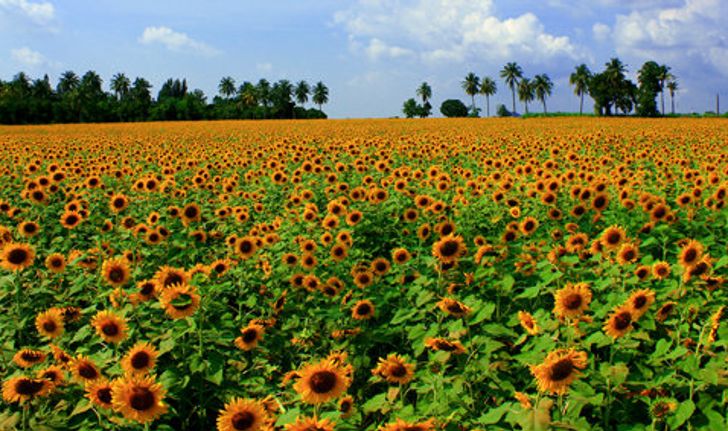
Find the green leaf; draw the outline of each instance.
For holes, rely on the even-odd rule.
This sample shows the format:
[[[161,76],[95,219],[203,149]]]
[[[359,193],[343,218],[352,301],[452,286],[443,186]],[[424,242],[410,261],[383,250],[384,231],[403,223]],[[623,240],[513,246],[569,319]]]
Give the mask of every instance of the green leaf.
[[[374,396],[362,405],[362,411],[366,413],[370,413],[382,410],[387,404],[386,393],[382,393]]]
[[[490,425],[498,423],[511,405],[508,403],[491,409],[483,415],[478,419],[478,424],[483,425]]]

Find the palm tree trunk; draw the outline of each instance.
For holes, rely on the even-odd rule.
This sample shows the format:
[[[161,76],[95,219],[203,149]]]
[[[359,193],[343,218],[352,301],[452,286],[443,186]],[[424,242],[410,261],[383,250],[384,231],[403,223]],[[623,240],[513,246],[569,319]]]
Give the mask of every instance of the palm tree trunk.
[[[674,94],[671,93],[671,112],[673,116],[675,113],[674,95]]]
[[[584,92],[581,92],[580,95],[580,116],[583,115],[583,108],[584,96]]]
[[[530,114],[529,113],[528,108],[528,102],[524,101],[524,110],[526,115]]]
[[[547,114],[547,108],[545,99],[542,99],[544,114]]]
[[[513,87],[511,87],[512,93],[512,113],[514,114],[516,113],[515,100],[515,88]]]
[[[664,89],[661,89],[660,94],[661,102],[662,114],[664,117],[665,113],[664,98]]]
[[[490,117],[489,104],[489,95],[486,94],[487,113],[487,116]]]

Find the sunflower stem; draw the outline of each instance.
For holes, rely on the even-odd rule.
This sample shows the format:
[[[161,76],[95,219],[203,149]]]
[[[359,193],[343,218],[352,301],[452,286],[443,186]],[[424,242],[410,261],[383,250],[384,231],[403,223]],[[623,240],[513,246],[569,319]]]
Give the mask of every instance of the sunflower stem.
[[[29,430],[29,411],[30,405],[27,403],[23,406],[21,419],[22,425],[22,430],[25,431]]]

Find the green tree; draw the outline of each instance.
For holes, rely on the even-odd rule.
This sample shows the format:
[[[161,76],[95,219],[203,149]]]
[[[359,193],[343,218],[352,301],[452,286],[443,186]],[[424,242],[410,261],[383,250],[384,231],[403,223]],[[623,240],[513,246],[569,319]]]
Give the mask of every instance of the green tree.
[[[420,107],[414,98],[410,98],[404,102],[402,110],[403,114],[408,118],[413,118],[419,115]]]
[[[528,78],[522,77],[518,85],[518,94],[519,100],[523,102],[525,110],[525,114],[529,113],[528,107],[528,103],[534,100],[535,95],[534,86]]]
[[[546,100],[547,97],[551,96],[553,88],[553,84],[551,80],[548,75],[544,74],[539,74],[534,77],[533,86],[536,98],[542,102],[543,106],[543,111],[545,115],[547,113]]]
[[[311,88],[309,84],[304,80],[300,80],[296,85],[294,89],[295,98],[298,103],[303,107],[305,107],[305,103],[307,103],[309,99],[309,95],[311,94]]]
[[[238,94],[243,107],[246,108],[251,108],[256,106],[258,102],[258,98],[256,88],[256,86],[250,82],[245,81],[240,87],[238,91]]]
[[[666,87],[667,87],[670,93],[671,103],[671,114],[675,116],[675,93],[678,89],[678,84],[675,77],[673,76],[671,80],[667,83]]]
[[[490,118],[490,111],[489,107],[490,105],[489,100],[490,96],[496,95],[497,89],[497,85],[495,81],[491,78],[486,76],[482,78],[480,84],[479,93],[485,96],[486,100],[486,116]]]
[[[660,78],[661,72],[661,66],[653,61],[647,61],[638,72],[638,79],[639,85],[637,97],[637,114],[641,116],[657,116],[659,113],[657,109],[656,99],[657,93],[661,91]]]
[[[226,99],[228,99],[236,93],[236,88],[235,81],[232,77],[228,76],[222,78],[218,86],[218,90],[221,95]]]
[[[443,116],[448,117],[468,117],[468,109],[466,105],[461,101],[456,99],[449,99],[444,101],[441,105],[440,110]]]
[[[72,71],[67,71],[62,73],[59,79],[59,82],[57,86],[57,92],[62,95],[73,91],[77,89],[80,83],[80,79],[76,73]]]
[[[314,86],[312,90],[312,102],[319,106],[319,111],[323,112],[322,111],[322,105],[328,103],[329,99],[329,90],[327,86],[322,83],[324,82],[318,81]]]
[[[130,79],[123,73],[116,73],[112,78],[110,82],[110,86],[116,97],[120,100],[125,97],[126,97],[130,89],[131,83]]]
[[[419,96],[422,100],[423,105],[427,104],[432,96],[432,89],[430,86],[427,82],[424,82],[417,88],[416,92],[417,96]]]
[[[471,110],[474,114],[476,112],[475,95],[479,93],[480,81],[478,76],[471,72],[466,75],[464,79],[461,83],[461,86],[465,93],[471,97]]]
[[[512,95],[512,112],[515,113],[516,111],[516,107],[515,103],[516,97],[516,87],[523,76],[523,72],[521,68],[517,63],[513,62],[508,62],[503,68],[500,72],[500,77],[505,80],[506,85],[511,89]]]
[[[592,74],[586,64],[582,64],[577,66],[574,72],[570,75],[569,84],[574,86],[574,92],[580,99],[580,107],[579,111],[580,115],[583,115],[583,108],[584,96],[588,91],[589,83],[592,77]]]
[[[659,84],[659,88],[661,107],[661,112],[664,117],[665,114],[664,95],[664,91],[666,83],[672,79],[672,75],[670,72],[671,68],[666,65],[658,65],[658,72],[657,76]]]

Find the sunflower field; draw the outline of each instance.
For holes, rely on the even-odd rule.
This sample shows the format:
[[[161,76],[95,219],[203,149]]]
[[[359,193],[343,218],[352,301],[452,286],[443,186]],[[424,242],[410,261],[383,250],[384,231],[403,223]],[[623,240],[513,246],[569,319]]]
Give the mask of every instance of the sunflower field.
[[[728,265],[728,123],[715,118],[663,120],[562,118],[518,120],[383,120],[168,123],[0,127],[0,379],[2,383],[0,430],[435,431],[534,430],[723,430],[728,428],[728,330],[725,325]]]

